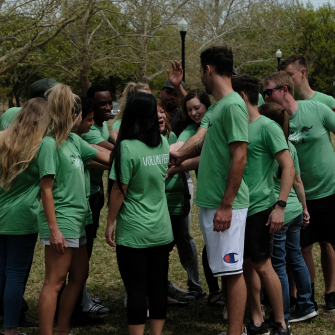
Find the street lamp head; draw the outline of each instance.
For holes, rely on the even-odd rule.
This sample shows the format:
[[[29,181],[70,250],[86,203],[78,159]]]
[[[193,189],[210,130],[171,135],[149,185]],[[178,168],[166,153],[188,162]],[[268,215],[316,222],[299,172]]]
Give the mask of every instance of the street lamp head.
[[[183,16],[182,18],[178,23],[178,27],[180,32],[187,32],[188,24],[186,20],[185,20]]]
[[[276,53],[276,57],[279,58],[283,57],[282,56],[282,53],[279,48]]]

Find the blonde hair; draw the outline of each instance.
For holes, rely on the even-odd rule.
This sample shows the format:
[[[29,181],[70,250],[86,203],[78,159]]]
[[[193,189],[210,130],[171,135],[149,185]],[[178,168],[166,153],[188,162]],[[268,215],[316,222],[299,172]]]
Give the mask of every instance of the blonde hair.
[[[281,86],[287,86],[289,92],[293,97],[294,93],[294,84],[292,79],[290,75],[285,72],[281,71],[280,71],[273,73],[267,77],[263,80],[263,86],[269,84],[270,81],[272,81],[276,83],[276,85]]]
[[[77,95],[73,94],[70,87],[63,84],[59,83],[50,88],[46,93],[48,100],[47,114],[50,116],[50,122],[49,129],[51,129],[50,135],[55,139],[57,148],[63,141],[67,139],[70,133],[74,123],[72,116],[75,114],[80,114],[81,108],[80,98]]]
[[[120,105],[120,112],[115,116],[113,124],[116,120],[122,119],[125,106],[129,97],[140,90],[150,90],[150,88],[147,84],[140,82],[139,83],[129,82],[123,92],[120,99],[118,101]]]
[[[47,100],[40,98],[35,98],[27,101],[14,120],[10,127],[0,133],[0,187],[6,190],[9,190],[14,179],[21,173],[28,168],[29,164],[36,155],[41,141],[46,134],[48,129],[49,119],[46,113]]]

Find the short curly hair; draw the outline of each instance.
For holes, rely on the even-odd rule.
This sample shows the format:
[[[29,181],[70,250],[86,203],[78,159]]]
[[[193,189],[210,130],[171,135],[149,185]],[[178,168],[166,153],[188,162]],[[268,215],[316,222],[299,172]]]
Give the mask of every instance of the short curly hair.
[[[81,101],[82,111],[82,119],[86,119],[84,118],[89,114],[94,111],[94,103],[92,99],[88,97],[80,97]]]

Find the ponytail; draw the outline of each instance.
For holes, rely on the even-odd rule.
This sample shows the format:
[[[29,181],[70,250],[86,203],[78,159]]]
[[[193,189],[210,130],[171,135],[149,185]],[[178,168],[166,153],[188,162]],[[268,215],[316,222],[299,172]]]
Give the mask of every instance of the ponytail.
[[[74,123],[72,117],[75,114],[79,114],[81,110],[80,98],[77,95],[73,94],[69,86],[59,83],[58,83],[46,92],[47,97],[48,101],[47,113],[50,119],[50,124],[49,128],[51,129],[50,135],[55,139],[57,147],[59,147],[63,141],[67,139],[70,133]]]
[[[290,132],[289,117],[289,116],[287,112],[283,107],[278,104],[274,103],[268,103],[261,105],[259,108],[259,112],[260,114],[265,116],[274,121],[282,128],[287,143],[289,146],[289,140],[288,140]],[[277,175],[276,175],[278,179],[281,179],[282,170],[280,166],[278,168]]]

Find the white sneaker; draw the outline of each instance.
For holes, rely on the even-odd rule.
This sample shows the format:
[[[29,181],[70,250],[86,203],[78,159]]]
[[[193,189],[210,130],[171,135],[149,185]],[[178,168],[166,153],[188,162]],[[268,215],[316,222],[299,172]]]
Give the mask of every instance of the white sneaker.
[[[177,285],[173,284],[170,280],[168,283],[168,294],[173,295],[177,295],[184,296],[189,292],[180,288]]]
[[[291,323],[298,322],[302,322],[308,320],[317,316],[319,314],[315,311],[314,311],[310,313],[305,315],[296,315],[294,312],[289,315],[288,321]]]
[[[244,331],[241,335],[247,335],[247,330],[245,326]],[[225,335],[228,333],[224,332],[222,332],[218,335]]]

